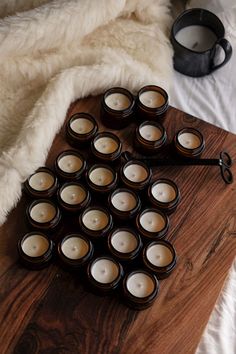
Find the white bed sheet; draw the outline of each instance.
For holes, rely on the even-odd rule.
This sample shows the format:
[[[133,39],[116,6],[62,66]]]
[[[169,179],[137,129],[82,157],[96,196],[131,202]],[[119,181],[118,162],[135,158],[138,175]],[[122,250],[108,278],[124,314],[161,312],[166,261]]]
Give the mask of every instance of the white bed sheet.
[[[229,11],[218,14],[224,24],[226,31],[226,37],[230,42],[233,48],[233,55],[229,62],[223,67],[216,71],[212,74],[202,78],[191,78],[175,72],[173,89],[170,93],[170,101],[171,105],[211,123],[231,132],[236,133],[236,7]],[[206,328],[197,349],[196,354],[236,354],[236,257],[224,287],[212,313]],[[236,146],[232,146],[233,150]]]

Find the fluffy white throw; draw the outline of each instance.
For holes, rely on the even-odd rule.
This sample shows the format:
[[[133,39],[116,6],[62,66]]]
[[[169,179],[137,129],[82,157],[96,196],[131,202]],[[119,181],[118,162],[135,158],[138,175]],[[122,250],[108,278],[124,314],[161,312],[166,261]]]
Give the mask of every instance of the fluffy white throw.
[[[171,20],[169,12],[169,1],[162,0],[1,0],[0,7],[0,81],[0,225],[4,222],[8,213],[20,198],[22,182],[40,166],[44,164],[50,147],[56,134],[62,126],[70,103],[85,96],[98,94],[113,86],[123,86],[134,92],[146,84],[157,84],[168,90],[172,72],[172,49],[168,39]]]

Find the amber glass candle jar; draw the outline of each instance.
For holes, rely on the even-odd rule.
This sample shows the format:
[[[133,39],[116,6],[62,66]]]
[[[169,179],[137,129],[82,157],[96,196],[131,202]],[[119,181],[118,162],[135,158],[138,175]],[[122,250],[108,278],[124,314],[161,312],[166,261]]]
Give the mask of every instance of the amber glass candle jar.
[[[87,113],[81,112],[82,113],[77,113],[71,116],[69,120],[66,125],[66,137],[69,144],[77,148],[80,148],[85,146],[89,144],[97,132],[98,128],[96,121],[93,116]]]
[[[59,190],[58,191],[58,200],[60,205],[65,211],[72,212],[76,212],[80,211],[88,206],[91,200],[90,192],[86,189],[83,185],[76,182],[70,182],[63,184]]]
[[[101,119],[104,125],[109,128],[116,129],[121,129],[125,127],[131,123],[134,115],[135,101],[133,95],[126,89],[119,87],[113,87],[105,92],[102,97],[101,104]]]
[[[53,253],[54,243],[43,233],[34,231],[24,235],[18,242],[18,252],[20,259],[21,263],[28,268],[34,270],[41,269],[49,265],[53,257]]]
[[[126,304],[131,307],[137,310],[141,310],[147,308],[152,305],[157,297],[159,290],[159,283],[155,275],[142,269],[138,269],[131,272],[126,275],[123,280],[123,297]]]
[[[118,181],[117,173],[111,166],[104,164],[94,164],[96,165],[91,166],[89,170],[87,171],[86,176],[86,180],[88,185],[93,192],[98,193],[101,195],[107,194],[111,191],[116,188]]]
[[[170,242],[163,240],[159,240],[153,242],[145,247],[143,251],[143,260],[144,264],[148,270],[156,274],[158,279],[162,279],[168,277],[174,269],[176,265],[177,259],[175,250],[173,246]]]
[[[129,220],[135,217],[140,210],[141,206],[141,202],[139,196],[131,190],[130,190],[126,188],[118,188],[111,193],[108,198],[108,202],[109,208],[116,219],[123,220]]]
[[[120,168],[120,174],[121,180],[126,186],[126,187],[139,191],[144,189],[149,185],[152,175],[150,168],[144,163],[140,161],[136,160],[131,160],[127,162]]]
[[[153,85],[149,85],[140,89],[137,96],[137,115],[139,119],[143,121],[148,120],[154,120],[159,121],[164,118],[166,113],[169,106],[169,101],[167,92],[162,88],[158,86]]]
[[[205,148],[205,141],[202,134],[198,129],[186,127],[178,131],[175,136],[174,139],[173,143],[175,151],[179,156],[189,158],[200,157]]]
[[[161,239],[164,238],[169,228],[169,219],[167,215],[161,211],[157,209],[153,208],[143,210],[137,217],[136,220],[136,225],[138,232],[142,235],[144,239],[149,240]]]
[[[91,144],[91,150],[95,158],[96,158],[105,162],[109,163],[115,161],[119,158],[121,154],[122,146],[120,140],[115,134],[108,132],[103,132],[97,134]]]
[[[66,150],[58,155],[55,161],[55,170],[58,176],[63,180],[69,180],[67,181],[75,180],[79,180],[84,173],[86,169],[86,162],[82,155],[77,152],[78,151],[72,150]]]
[[[134,139],[134,146],[136,150],[143,154],[154,154],[158,152],[162,149],[163,149],[166,144],[167,140],[167,136],[165,128],[160,124],[158,122],[150,121],[146,121],[142,123],[136,128]]]
[[[180,193],[179,189],[175,183],[172,180],[163,178],[162,179],[158,179],[148,187],[148,196],[149,200],[152,204],[155,207],[162,210],[168,214],[170,214],[175,211],[180,201]]]
[[[26,191],[29,196],[36,198],[48,198],[53,196],[57,190],[58,186],[58,182],[57,178],[51,169],[45,167],[41,167],[34,173],[28,178],[24,184],[25,191]]]

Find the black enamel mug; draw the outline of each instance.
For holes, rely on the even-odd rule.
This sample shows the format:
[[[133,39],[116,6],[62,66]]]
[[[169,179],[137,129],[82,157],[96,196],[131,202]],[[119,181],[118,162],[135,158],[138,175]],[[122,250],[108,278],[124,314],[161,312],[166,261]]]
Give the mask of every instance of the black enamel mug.
[[[221,20],[213,13],[207,10],[198,8],[194,8],[183,12],[175,21],[172,27],[171,34],[171,40],[174,50],[174,68],[179,72],[186,75],[194,77],[200,77],[211,73],[226,64],[232,56],[232,48],[228,40],[224,38],[225,30]],[[223,60],[220,63],[216,62],[217,57],[219,54],[219,46],[223,49],[225,56]]]

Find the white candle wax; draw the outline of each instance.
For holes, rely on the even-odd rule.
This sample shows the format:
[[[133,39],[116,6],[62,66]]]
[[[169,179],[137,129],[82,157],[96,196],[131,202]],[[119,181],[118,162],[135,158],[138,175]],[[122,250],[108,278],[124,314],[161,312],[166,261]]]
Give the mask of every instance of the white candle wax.
[[[46,238],[41,235],[39,235],[35,234],[28,237],[23,241],[21,246],[22,248],[22,250],[27,256],[32,257],[39,257],[46,253],[49,247],[49,242]]]
[[[87,228],[94,231],[98,231],[104,229],[108,224],[109,218],[108,220],[108,215],[104,212],[100,210],[96,209],[91,209],[84,214],[82,219],[83,223],[86,227]]]
[[[74,173],[80,170],[83,164],[81,160],[78,156],[70,154],[69,155],[65,155],[60,158],[58,162],[58,165],[61,170],[67,173]]]
[[[30,215],[33,220],[40,223],[45,223],[50,221],[54,218],[56,214],[56,210],[54,206],[51,204],[46,202],[42,202],[42,203],[35,204],[30,211]]]
[[[151,211],[147,211],[142,214],[140,218],[140,223],[143,228],[144,229],[149,232],[158,232],[162,230],[165,226],[165,221],[163,217],[157,212]]]
[[[54,183],[54,177],[50,174],[46,172],[36,172],[35,174],[30,177],[29,182],[30,187],[35,190],[40,191],[45,191],[52,187],[52,186]]]
[[[118,231],[113,235],[111,239],[111,243],[115,250],[122,253],[129,253],[133,251],[137,248],[138,244],[137,240],[134,234],[128,231],[121,230],[123,231]]]
[[[94,169],[93,169],[89,175],[89,178],[93,184],[100,186],[106,186],[112,183],[114,179],[114,175],[110,169],[103,167],[99,167]]]
[[[174,188],[170,184],[166,183],[157,183],[152,187],[151,192],[153,196],[156,200],[161,202],[166,203],[173,201],[176,197],[176,192]]]
[[[75,260],[79,259],[83,257],[88,253],[89,249],[89,247],[86,241],[79,237],[77,237],[73,236],[68,238],[62,243],[61,248],[62,253],[68,258],[71,259]]]
[[[170,264],[173,260],[173,255],[171,251],[167,246],[160,244],[155,244],[149,247],[148,248],[146,254],[147,258],[151,264],[152,263],[155,266],[160,267],[164,267]]]
[[[152,108],[157,108],[162,106],[165,102],[166,101],[164,96],[160,93],[155,91],[145,91],[139,95],[139,99],[142,104],[147,107]]]
[[[71,184],[62,189],[60,196],[63,201],[68,204],[75,205],[80,203],[86,198],[86,194],[85,190],[81,187],[80,186]]]
[[[129,164],[124,170],[124,174],[127,179],[133,182],[141,182],[145,180],[148,176],[147,170],[142,166],[138,164]]]
[[[197,148],[201,145],[201,141],[199,137],[196,135],[195,134],[186,132],[187,133],[183,133],[178,136],[178,140],[181,145],[185,148],[189,149],[193,149]]]
[[[91,273],[93,277],[96,281],[101,283],[106,284],[113,282],[118,277],[119,273],[119,269],[117,265],[117,264],[110,260],[108,259],[102,258],[95,261],[91,268]]]
[[[151,277],[146,274],[141,272],[138,272],[133,274],[128,277],[126,285],[129,292],[134,296],[139,298],[143,298],[148,296],[152,294],[155,288],[155,285]]]
[[[93,122],[91,120],[84,118],[76,118],[78,119],[74,119],[70,124],[71,129],[76,133],[79,134],[87,134],[91,132],[93,130],[94,126]]]
[[[113,153],[118,149],[118,145],[117,141],[110,137],[108,137],[104,136],[97,139],[94,143],[95,149],[99,152],[103,154],[108,154]]]
[[[185,47],[194,51],[201,52],[209,49],[212,48],[217,40],[217,38],[213,31],[207,27],[198,25],[193,25],[183,28],[178,32],[177,33],[175,37],[178,42]]]
[[[112,93],[105,98],[105,102],[108,107],[114,110],[122,110],[126,109],[130,106],[131,102],[128,96],[124,94],[118,93]]]
[[[154,141],[158,140],[162,137],[162,133],[160,129],[157,127],[156,126],[147,124],[138,129],[140,134],[145,140],[150,141]]]
[[[134,195],[128,192],[118,192],[112,197],[111,202],[114,207],[118,210],[123,211],[129,211],[135,208],[137,204],[136,197],[135,199]]]

